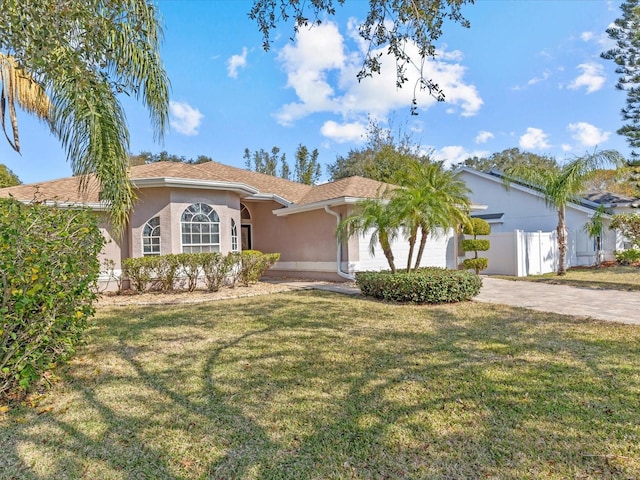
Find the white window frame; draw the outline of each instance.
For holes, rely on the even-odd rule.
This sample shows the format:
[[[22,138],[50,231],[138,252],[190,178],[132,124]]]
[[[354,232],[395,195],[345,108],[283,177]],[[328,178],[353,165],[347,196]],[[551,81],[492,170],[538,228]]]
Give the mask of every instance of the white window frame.
[[[238,232],[237,225],[234,219],[232,217],[231,222],[231,251],[235,252],[238,251]]]
[[[181,248],[183,253],[220,252],[220,220],[218,214],[211,206],[203,203],[194,203],[185,209],[181,216]]]
[[[141,234],[142,252],[143,256],[150,256],[161,255],[161,234],[160,217],[156,216],[147,221],[144,226]]]

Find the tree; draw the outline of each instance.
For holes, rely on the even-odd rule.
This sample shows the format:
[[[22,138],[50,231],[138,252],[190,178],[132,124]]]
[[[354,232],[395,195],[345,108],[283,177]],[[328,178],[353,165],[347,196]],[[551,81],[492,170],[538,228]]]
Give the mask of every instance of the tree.
[[[315,149],[310,153],[307,147],[300,144],[295,155],[295,181],[308,185],[312,185],[319,181],[321,174],[321,167],[318,161],[319,154],[317,149]]]
[[[347,239],[354,235],[360,234],[364,235],[371,231],[370,248],[371,255],[375,255],[375,245],[379,242],[392,273],[396,272],[393,253],[391,247],[391,242],[397,237],[400,226],[399,218],[392,209],[388,207],[387,201],[383,198],[378,199],[369,199],[361,201],[356,204],[354,213],[341,220],[338,225],[336,233],[339,240]]]
[[[19,185],[22,183],[16,174],[12,172],[9,168],[2,164],[0,164],[0,188],[10,187],[12,186]]]
[[[620,6],[623,15],[614,21],[614,25],[606,30],[610,38],[616,42],[616,47],[602,53],[600,57],[616,62],[616,71],[620,76],[617,83],[616,88],[627,92],[626,106],[621,109],[622,118],[625,124],[616,132],[620,135],[625,136],[630,147],[635,148],[640,147],[640,38],[638,34],[638,27],[640,23],[640,7],[639,0],[625,0]],[[638,153],[632,150],[631,157],[638,158]]]
[[[618,214],[613,216],[610,226],[611,229],[619,231],[630,241],[634,248],[640,248],[640,215],[636,214],[624,213],[626,214]]]
[[[599,268],[601,264],[602,256],[602,239],[604,231],[603,218],[605,213],[605,209],[603,205],[600,205],[589,221],[585,224],[584,229],[587,234],[596,241],[596,267]]]
[[[262,149],[251,153],[249,149],[245,148],[243,157],[245,160],[245,166],[247,170],[252,170],[256,172],[280,177],[288,180],[290,176],[290,169],[286,159],[286,154],[278,155],[280,151],[279,147],[274,146],[270,153]],[[280,163],[280,169],[278,172],[278,166]]]
[[[465,252],[474,252],[474,257],[464,259],[462,264],[465,269],[473,269],[478,276],[479,272],[488,268],[488,258],[478,256],[478,251],[488,251],[490,247],[490,241],[485,239],[478,239],[477,235],[489,235],[491,232],[490,224],[485,220],[480,218],[471,218],[463,228],[463,234],[472,235],[473,239],[466,239],[462,240],[462,250]]]
[[[419,268],[428,237],[432,234],[436,234],[439,228],[446,230],[450,228],[456,228],[465,222],[468,215],[470,202],[468,196],[470,191],[464,182],[458,179],[452,171],[444,169],[442,162],[426,164],[414,159],[408,162],[406,170],[397,173],[396,178],[397,182],[402,188],[394,190],[391,202],[391,208],[406,232],[409,244],[409,251],[406,271],[410,272],[414,249],[420,232],[420,243],[413,269]]]
[[[129,155],[129,162],[131,166],[154,163],[163,161],[174,162],[180,162],[190,164],[199,164],[213,161],[210,157],[203,155],[198,155],[195,159],[191,158],[188,159],[184,156],[179,156],[163,151],[157,154],[154,154],[148,151],[143,151],[136,155]]]
[[[32,79],[50,100],[50,110],[42,118],[60,139],[75,175],[94,174],[101,186],[101,197],[110,204],[111,218],[117,229],[123,228],[134,201],[134,192],[128,176],[129,133],[119,95],[126,94],[140,100],[148,110],[157,138],[161,138],[168,123],[168,79],[160,58],[159,43],[162,35],[155,5],[151,0],[41,0],[35,1],[3,0],[0,10],[0,52],[4,58],[10,57],[13,69]],[[0,79],[10,115],[16,104],[35,114],[33,109],[21,103],[20,96],[7,94],[13,90],[5,73]],[[19,142],[9,142],[19,151]],[[81,183],[86,187],[86,176]]]
[[[510,148],[497,153],[493,153],[488,157],[484,158],[472,157],[457,165],[460,166],[466,166],[484,172],[488,172],[495,170],[503,172],[516,165],[527,165],[534,168],[555,168],[557,164],[556,160],[547,156],[543,156],[528,152],[521,152],[519,148]]]
[[[583,191],[585,182],[600,168],[606,163],[618,164],[622,161],[617,151],[608,150],[588,154],[582,157],[578,157],[556,168],[538,168],[525,165],[515,165],[506,171],[504,179],[507,189],[512,182],[526,185],[542,193],[548,205],[556,209],[558,214],[557,237],[559,256],[558,275],[564,275],[566,271],[566,258],[568,234],[565,218],[566,205],[570,202],[579,200],[579,194]]]
[[[465,3],[473,3],[473,0],[370,0],[368,13],[363,24],[359,26],[358,32],[367,47],[362,68],[357,75],[358,81],[381,71],[382,48],[396,59],[396,86],[401,87],[408,79],[406,75],[408,66],[416,68],[421,76],[413,89],[426,90],[439,101],[444,101],[444,93],[437,84],[422,75],[425,59],[436,55],[435,41],[442,35],[442,26],[446,20],[452,20],[467,28],[471,25],[462,15],[461,8]],[[271,32],[276,29],[278,20],[285,22],[292,18],[294,24],[294,35],[300,28],[320,24],[325,16],[335,16],[337,6],[342,6],[345,0],[314,0],[310,2],[301,2],[289,0],[255,0],[248,16],[255,21],[263,37],[263,48],[269,50],[271,43]],[[409,42],[416,43],[419,53],[419,59],[411,58],[407,52]],[[414,94],[414,108],[416,103]]]
[[[374,121],[370,121],[367,134],[367,143],[364,148],[357,150],[351,150],[346,157],[338,156],[335,163],[327,166],[332,181],[351,176],[357,175],[388,183],[393,183],[398,172],[406,169],[408,163],[414,160],[424,163],[429,163],[429,156],[422,153],[421,146],[413,140],[401,127],[395,134],[393,128],[384,129]]]

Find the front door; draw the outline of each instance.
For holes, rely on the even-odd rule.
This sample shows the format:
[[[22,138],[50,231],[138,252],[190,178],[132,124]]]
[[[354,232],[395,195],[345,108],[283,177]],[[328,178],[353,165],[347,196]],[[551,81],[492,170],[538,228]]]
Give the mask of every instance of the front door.
[[[251,225],[241,225],[241,250],[252,250],[251,231]]]

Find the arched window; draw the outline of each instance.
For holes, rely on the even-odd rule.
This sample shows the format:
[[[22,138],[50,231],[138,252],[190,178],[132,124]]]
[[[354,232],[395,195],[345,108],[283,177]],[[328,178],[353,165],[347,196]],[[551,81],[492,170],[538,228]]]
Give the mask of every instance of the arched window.
[[[241,203],[240,206],[241,219],[244,220],[251,220],[251,215],[248,209],[245,205]]]
[[[160,255],[161,251],[160,252],[161,241],[160,232],[161,234],[160,220],[158,216],[157,216],[150,219],[145,225],[142,232],[142,250],[143,256]]]
[[[231,219],[231,250],[235,252],[236,251],[238,251],[238,233],[236,223],[234,219]]]
[[[185,253],[214,252],[220,252],[220,222],[217,213],[208,205],[201,203],[197,203],[188,207],[183,213],[181,218],[182,250]]]

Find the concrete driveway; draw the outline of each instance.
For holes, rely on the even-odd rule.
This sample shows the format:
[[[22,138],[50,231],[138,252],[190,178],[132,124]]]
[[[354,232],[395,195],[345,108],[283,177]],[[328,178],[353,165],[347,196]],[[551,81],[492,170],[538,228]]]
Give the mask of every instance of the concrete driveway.
[[[483,286],[480,294],[473,300],[483,302],[504,304],[537,310],[629,324],[640,325],[640,292],[633,292],[613,290],[599,290],[566,286],[523,281],[514,281],[483,277]]]

